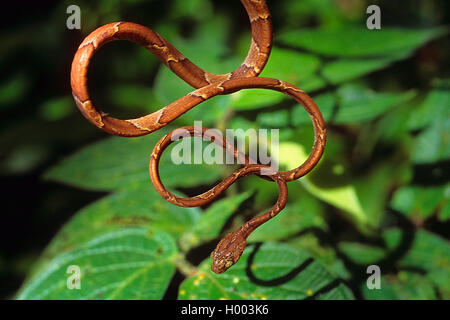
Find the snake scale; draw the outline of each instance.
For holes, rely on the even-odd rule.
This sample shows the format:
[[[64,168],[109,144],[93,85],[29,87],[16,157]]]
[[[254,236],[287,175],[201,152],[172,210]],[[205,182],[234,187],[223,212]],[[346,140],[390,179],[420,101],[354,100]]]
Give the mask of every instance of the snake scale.
[[[93,125],[113,135],[127,137],[136,137],[151,133],[165,126],[200,103],[217,95],[229,94],[243,89],[260,88],[278,91],[291,97],[304,107],[311,117],[315,136],[313,148],[308,158],[297,168],[287,171],[275,171],[266,165],[250,163],[249,158],[234,147],[225,139],[213,139],[208,136],[206,128],[186,127],[182,128],[191,136],[200,137],[218,144],[237,158],[243,157],[245,164],[208,191],[196,196],[183,198],[176,196],[164,187],[161,181],[158,170],[160,157],[168,145],[172,143],[175,130],[164,136],[155,146],[150,156],[149,171],[151,180],[158,193],[169,202],[182,207],[192,207],[205,205],[214,199],[239,179],[254,174],[277,183],[279,190],[278,200],[269,211],[248,221],[235,231],[225,236],[211,254],[212,260],[211,270],[216,273],[222,273],[238,261],[245,248],[247,237],[259,226],[278,214],[285,206],[288,194],[286,183],[300,178],[314,168],[323,154],[326,141],[326,130],[324,120],[318,107],[308,95],[296,86],[277,79],[258,77],[268,60],[271,51],[273,34],[270,13],[264,0],[241,0],[250,19],[252,34],[252,39],[248,54],[242,64],[235,71],[225,74],[214,74],[203,70],[189,60],[159,34],[144,26],[129,22],[110,23],[98,28],[84,39],[74,56],[71,71],[71,86],[74,99],[80,111]],[[152,53],[179,77],[196,89],[188,94],[153,113],[138,118],[125,120],[114,118],[100,111],[94,104],[89,94],[87,82],[89,65],[95,52],[106,43],[117,40],[126,40],[134,42],[142,46]]]

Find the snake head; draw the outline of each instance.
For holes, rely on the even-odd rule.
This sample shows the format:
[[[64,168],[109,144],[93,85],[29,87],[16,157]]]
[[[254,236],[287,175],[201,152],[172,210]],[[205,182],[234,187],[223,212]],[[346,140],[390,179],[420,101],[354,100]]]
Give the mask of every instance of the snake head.
[[[246,244],[246,240],[244,236],[238,231],[226,235],[218,244],[215,249],[211,254],[212,261],[211,270],[215,273],[222,273],[224,272],[238,261],[242,254],[245,248]]]

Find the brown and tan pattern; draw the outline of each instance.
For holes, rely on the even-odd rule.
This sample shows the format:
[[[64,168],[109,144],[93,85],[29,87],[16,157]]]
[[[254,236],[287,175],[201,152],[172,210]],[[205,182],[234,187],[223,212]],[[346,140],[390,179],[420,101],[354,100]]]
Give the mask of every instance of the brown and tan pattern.
[[[186,198],[177,197],[165,188],[160,179],[158,168],[160,157],[168,145],[174,141],[173,136],[178,136],[180,129],[174,130],[162,138],[154,148],[150,157],[149,170],[151,179],[157,192],[164,198],[173,204],[184,207],[202,206],[213,200],[235,182],[245,176],[254,174],[277,183],[279,190],[279,198],[270,211],[247,222],[236,231],[225,236],[219,243],[211,255],[213,262],[211,268],[212,272],[221,273],[237,262],[245,248],[247,237],[259,226],[278,214],[285,206],[287,199],[287,182],[298,179],[312,170],[319,160],[324,150],[326,139],[326,130],[324,121],[319,109],[312,99],[300,89],[291,84],[275,79],[258,77],[268,60],[272,45],[272,25],[269,11],[264,0],[241,0],[248,14],[252,30],[252,39],[248,55],[242,64],[235,71],[220,75],[207,72],[195,65],[157,33],[141,25],[129,22],[118,22],[105,25],[92,32],[80,45],[74,57],[71,73],[71,83],[74,100],[82,113],[92,124],[113,135],[128,137],[142,136],[160,129],[200,103],[217,95],[229,94],[244,89],[259,88],[279,91],[290,96],[303,106],[310,116],[314,127],[315,139],[312,151],[306,161],[298,167],[289,171],[274,172],[269,166],[260,164],[251,164],[249,158],[238,150],[224,138],[211,137],[204,127],[200,132],[193,127],[184,127],[184,136],[196,136],[217,143],[237,159],[241,159],[244,165],[208,191],[200,195]],[[177,75],[196,89],[192,92],[157,111],[139,118],[124,120],[114,118],[102,112],[94,105],[88,91],[87,81],[89,64],[95,52],[104,44],[115,40],[127,40],[140,44],[152,53]]]

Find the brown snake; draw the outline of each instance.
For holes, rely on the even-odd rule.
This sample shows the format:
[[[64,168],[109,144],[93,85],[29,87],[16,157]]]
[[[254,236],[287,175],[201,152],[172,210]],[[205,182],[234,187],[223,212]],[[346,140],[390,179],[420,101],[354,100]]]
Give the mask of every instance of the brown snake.
[[[225,139],[212,139],[207,133],[205,127],[200,131],[192,126],[183,128],[188,135],[200,137],[214,142],[233,154],[235,158],[244,157],[243,166],[207,192],[193,197],[182,198],[176,196],[165,188],[160,179],[158,169],[160,157],[168,145],[174,141],[175,130],[164,136],[155,146],[150,157],[149,171],[154,187],[161,196],[173,204],[183,207],[193,207],[205,205],[214,199],[240,178],[254,174],[277,183],[279,190],[278,200],[268,212],[252,219],[233,232],[224,237],[211,254],[212,260],[211,270],[216,273],[222,273],[238,261],[246,245],[246,238],[259,226],[278,214],[285,206],[287,199],[287,182],[298,179],[312,170],[319,160],[324,150],[326,139],[326,130],[324,121],[319,109],[312,99],[300,89],[291,84],[276,79],[259,77],[270,55],[272,44],[272,25],[269,11],[264,0],[241,0],[251,21],[252,37],[251,45],[246,59],[235,71],[220,75],[207,72],[195,65],[157,33],[141,25],[129,22],[110,23],[99,28],[86,37],[79,47],[74,57],[71,72],[71,83],[73,96],[78,107],[82,113],[92,124],[113,135],[131,137],[146,135],[163,127],[200,103],[217,95],[229,94],[243,89],[256,88],[275,90],[288,95],[302,105],[311,117],[315,136],[312,152],[304,163],[292,170],[276,172],[266,165],[258,164],[250,164],[249,158],[241,153]],[[139,118],[126,120],[116,119],[101,111],[94,106],[88,91],[87,81],[89,64],[95,52],[104,44],[115,40],[127,40],[140,44],[162,61],[166,66],[187,83],[197,89],[157,111]],[[261,169],[273,170],[262,175]]]

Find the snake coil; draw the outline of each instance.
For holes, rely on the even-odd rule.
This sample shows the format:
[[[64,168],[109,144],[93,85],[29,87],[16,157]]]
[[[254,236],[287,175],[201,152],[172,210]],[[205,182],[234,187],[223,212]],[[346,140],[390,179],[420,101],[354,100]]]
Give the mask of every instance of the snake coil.
[[[324,120],[318,107],[306,93],[292,84],[276,79],[258,77],[268,60],[271,51],[273,34],[270,13],[264,0],[240,0],[247,12],[251,23],[252,39],[248,54],[242,64],[235,71],[225,74],[214,74],[203,70],[189,60],[160,35],[144,26],[129,22],[118,22],[105,25],[97,29],[87,36],[80,45],[73,59],[71,71],[71,83],[74,100],[84,117],[97,127],[111,134],[126,137],[136,137],[151,133],[165,126],[200,103],[217,95],[229,94],[243,89],[258,88],[273,90],[286,94],[294,99],[305,108],[312,120],[315,138],[312,151],[303,164],[293,170],[276,172],[266,165],[250,163],[249,158],[231,145],[226,139],[211,139],[206,128],[182,127],[190,135],[212,140],[237,158],[242,157],[244,165],[211,189],[197,196],[182,198],[176,196],[165,188],[160,179],[158,168],[160,158],[163,152],[174,140],[175,130],[164,136],[155,146],[150,156],[149,171],[151,180],[158,193],[169,202],[182,207],[192,207],[205,205],[213,200],[235,182],[245,176],[254,174],[277,183],[279,190],[278,200],[269,211],[245,223],[237,230],[225,236],[211,254],[212,260],[211,270],[216,273],[222,273],[238,261],[245,248],[247,237],[258,227],[279,213],[284,207],[287,201],[287,182],[298,179],[314,168],[323,154],[326,141],[326,130]],[[183,97],[156,111],[140,118],[124,120],[114,118],[100,111],[94,104],[89,94],[87,82],[89,64],[95,52],[106,43],[117,40],[126,40],[134,42],[142,46],[152,53],[179,77],[196,89]]]

